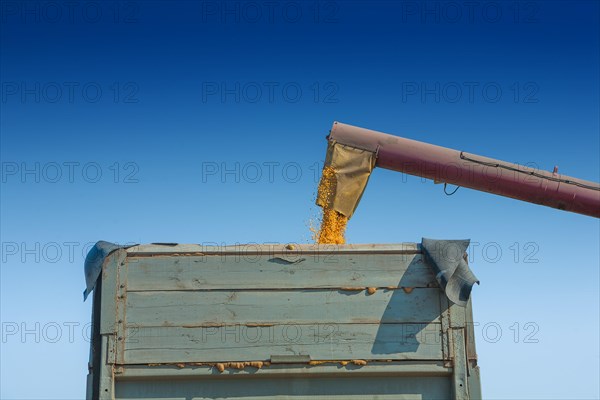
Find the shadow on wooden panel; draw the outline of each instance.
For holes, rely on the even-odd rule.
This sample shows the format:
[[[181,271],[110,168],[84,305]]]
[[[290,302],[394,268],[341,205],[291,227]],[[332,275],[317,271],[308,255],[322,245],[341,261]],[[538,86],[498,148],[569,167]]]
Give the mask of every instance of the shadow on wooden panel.
[[[429,269],[428,265],[419,257],[414,257],[404,274],[399,277],[399,281],[381,318],[375,341],[372,348],[373,359],[379,356],[390,356],[396,354],[394,348],[389,346],[389,337],[393,336],[402,341],[402,347],[408,353],[441,354],[442,340],[439,318],[442,312],[439,296],[444,294],[440,291],[432,271],[431,273],[427,289],[411,286],[411,282],[408,278],[417,270]],[[390,319],[394,304],[402,304],[412,310],[420,310],[418,320],[410,321],[413,323],[391,324],[385,323]],[[427,351],[422,351],[421,346],[427,346]],[[420,294],[424,292],[428,294],[425,296]]]

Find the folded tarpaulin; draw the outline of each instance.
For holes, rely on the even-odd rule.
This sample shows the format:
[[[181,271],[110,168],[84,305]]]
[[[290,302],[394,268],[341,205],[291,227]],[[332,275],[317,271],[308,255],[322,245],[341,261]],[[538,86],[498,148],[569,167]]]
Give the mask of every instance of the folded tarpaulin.
[[[473,285],[480,282],[470,269],[465,259],[465,252],[469,245],[470,240],[438,240],[422,238],[422,247],[426,260],[433,268],[438,282],[441,288],[445,293],[449,300],[458,305],[464,307],[468,302]]]
[[[100,275],[105,258],[113,252],[121,248],[126,248],[134,246],[134,245],[123,246],[104,241],[98,241],[90,250],[87,255],[84,264],[84,271],[86,283],[86,288],[83,293],[84,301],[86,300],[88,296],[95,287],[97,280]]]

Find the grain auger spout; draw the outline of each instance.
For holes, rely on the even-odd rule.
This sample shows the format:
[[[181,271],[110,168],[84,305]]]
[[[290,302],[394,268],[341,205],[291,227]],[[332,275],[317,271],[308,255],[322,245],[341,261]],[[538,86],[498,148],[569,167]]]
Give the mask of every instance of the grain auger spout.
[[[559,174],[556,166],[553,172],[544,171],[404,138],[375,131],[335,122],[328,138],[329,143],[320,190],[324,186],[323,181],[329,172],[328,193],[317,196],[317,204],[325,209],[331,209],[349,219],[354,212],[366,187],[370,175],[375,166],[431,179],[436,183],[450,184],[495,194],[558,209],[600,218],[600,184]]]

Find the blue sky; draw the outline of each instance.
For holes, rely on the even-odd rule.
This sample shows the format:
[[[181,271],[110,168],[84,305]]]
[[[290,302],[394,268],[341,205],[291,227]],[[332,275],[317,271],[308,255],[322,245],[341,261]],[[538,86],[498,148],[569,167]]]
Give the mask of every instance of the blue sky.
[[[92,302],[82,303],[84,253],[99,239],[120,243],[174,242],[187,243],[310,242],[308,221],[317,214],[314,197],[326,146],[325,136],[335,120],[550,171],[557,164],[561,173],[598,182],[600,178],[599,97],[599,3],[595,1],[480,2],[348,1],[295,2],[147,1],[120,2],[2,1],[0,10],[1,150],[1,297],[2,343],[0,395],[1,399],[84,398],[88,353],[87,330]],[[473,292],[477,344],[484,396],[491,399],[598,399],[600,221],[466,189],[447,198],[438,184],[376,168],[346,235],[351,243],[419,242],[423,238],[472,238],[471,266],[482,283]]]

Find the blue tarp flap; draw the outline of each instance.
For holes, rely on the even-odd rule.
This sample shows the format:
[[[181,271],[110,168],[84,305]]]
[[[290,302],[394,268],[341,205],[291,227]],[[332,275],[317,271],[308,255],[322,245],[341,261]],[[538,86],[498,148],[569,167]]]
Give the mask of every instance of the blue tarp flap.
[[[472,288],[475,283],[479,284],[479,281],[470,269],[464,257],[467,249],[471,240],[438,240],[422,238],[422,246],[425,257],[434,270],[438,282],[441,288],[445,293],[449,300],[458,305],[464,307],[468,302]]]
[[[134,245],[122,246],[112,243],[104,241],[98,241],[90,250],[87,255],[84,264],[84,271],[86,282],[86,288],[83,293],[84,302],[95,286],[98,278],[101,272],[103,263],[106,257],[114,251],[121,248],[127,248]]]

